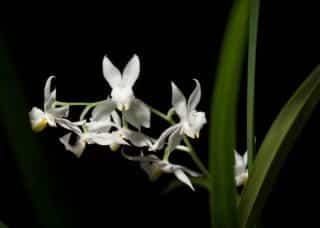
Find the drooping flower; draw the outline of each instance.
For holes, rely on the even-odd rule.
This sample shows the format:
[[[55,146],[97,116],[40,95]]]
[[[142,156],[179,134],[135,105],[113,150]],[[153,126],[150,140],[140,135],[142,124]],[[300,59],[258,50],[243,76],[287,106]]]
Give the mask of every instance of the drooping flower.
[[[235,155],[235,177],[236,185],[239,186],[245,185],[248,179],[247,159],[247,151],[242,157],[236,150],[234,151]]]
[[[87,144],[96,144],[104,146],[109,146],[113,144],[129,145],[123,138],[118,135],[114,133],[110,133],[109,130],[111,127],[101,122],[97,122],[93,124],[88,128],[84,122],[83,126],[84,132],[76,124],[66,120],[64,127],[70,130],[77,135],[77,141],[72,145],[70,141],[72,133],[68,133],[59,139],[61,143],[65,146],[65,149],[72,152],[78,157],[82,155],[85,148]]]
[[[121,120],[120,117],[116,111],[113,111],[111,114],[112,119],[114,123],[114,127],[117,128],[113,131],[122,137],[127,140],[133,145],[137,147],[150,147],[152,144],[154,140],[154,139],[140,132],[131,130],[126,127],[122,126]]]
[[[93,129],[104,126],[109,127],[113,127],[112,133],[117,135],[122,138],[128,140],[132,144],[137,147],[147,147],[151,146],[154,139],[138,131],[133,131],[122,125],[121,119],[116,110],[112,110],[112,102],[109,98],[107,100],[97,105],[93,111],[93,116],[90,120],[91,122],[87,124],[88,130]],[[116,144],[111,145],[111,149],[113,148],[117,148]],[[105,119],[100,119],[103,117]]]
[[[179,117],[180,121],[167,129],[161,134],[159,138],[151,148],[151,150],[158,150],[162,148],[168,137],[168,146],[167,148],[170,152],[175,149],[177,145],[179,145],[184,134],[192,138],[199,138],[200,131],[204,125],[207,121],[204,112],[200,112],[196,110],[196,108],[200,101],[201,95],[201,90],[200,83],[195,78],[196,86],[194,90],[187,101],[185,97],[178,87],[172,82],[172,105],[175,111]]]
[[[70,130],[77,135],[77,142],[73,145],[70,144],[71,132],[60,138],[61,143],[65,146],[66,150],[73,152],[76,156],[80,157],[82,154],[87,144],[96,144],[106,146],[110,146],[111,150],[115,151],[120,145],[130,145],[130,143],[137,147],[142,147],[151,145],[151,138],[139,132],[127,129],[122,127],[120,118],[116,111],[112,111],[109,105],[110,101],[108,98],[107,100],[98,105],[93,109],[91,119],[90,117],[90,122],[83,122],[83,126],[84,132],[78,127],[79,123],[75,124],[67,120],[63,122],[64,127]]]
[[[149,177],[151,179],[160,172],[161,173],[173,173],[179,181],[180,181],[190,187],[193,191],[195,190],[188,176],[188,175],[192,177],[199,177],[202,175],[186,167],[179,165],[170,163],[170,162],[163,160],[159,159],[157,156],[153,155],[148,155],[144,156],[143,152],[140,156],[130,156],[123,154],[125,158],[135,161],[139,161],[141,167],[146,173]]]
[[[35,132],[39,132],[41,131],[48,125],[52,127],[56,127],[60,122],[63,117],[67,117],[69,112],[69,108],[68,106],[60,107],[55,107],[54,104],[56,100],[56,90],[55,88],[52,92],[51,89],[51,83],[53,78],[55,78],[54,76],[50,76],[47,80],[45,85],[44,92],[44,105],[43,110],[40,109],[36,107],[33,107],[31,111],[29,112],[29,116],[32,128]]]
[[[104,57],[103,62],[103,73],[105,78],[112,89],[111,94],[111,99],[114,103],[114,106],[118,108],[118,110],[122,111],[124,116],[126,120],[135,127],[139,129],[143,126],[147,128],[150,127],[150,118],[151,114],[149,109],[142,101],[138,99],[134,96],[133,87],[135,83],[138,78],[140,71],[140,62],[138,56],[134,55],[128,63],[124,69],[122,75],[119,69],[114,66],[107,56]]]

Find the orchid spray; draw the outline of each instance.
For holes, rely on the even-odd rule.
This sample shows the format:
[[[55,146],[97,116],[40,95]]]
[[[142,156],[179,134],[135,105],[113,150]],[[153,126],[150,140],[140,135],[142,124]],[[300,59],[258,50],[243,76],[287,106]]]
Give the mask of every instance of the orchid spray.
[[[44,112],[35,107],[29,112],[32,129],[37,132],[42,131],[46,126],[55,127],[61,127],[70,132],[63,136],[59,140],[64,146],[66,150],[72,152],[76,157],[81,157],[87,145],[94,144],[103,146],[107,146],[113,151],[118,151],[125,158],[134,161],[138,161],[141,167],[148,175],[152,180],[155,176],[155,173],[172,173],[183,183],[195,190],[188,176],[195,178],[208,175],[208,171],[202,163],[199,158],[189,139],[199,139],[201,129],[207,122],[205,113],[197,111],[196,108],[200,102],[201,98],[201,87],[198,80],[194,79],[196,85],[188,100],[186,98],[178,87],[172,81],[172,107],[165,113],[159,111],[134,96],[133,87],[139,76],[140,68],[140,61],[138,56],[134,55],[124,69],[122,73],[114,66],[109,58],[105,56],[103,59],[103,75],[111,88],[111,92],[105,100],[90,103],[84,102],[64,102],[56,100],[56,90],[51,91],[51,82],[55,77],[51,75],[48,79],[45,86],[45,98]],[[150,119],[152,113],[163,119],[171,125],[159,136],[150,136],[143,133],[144,128],[148,128],[152,127]],[[198,171],[194,171],[181,165],[174,164],[169,161],[169,155],[174,152],[180,152],[190,154],[198,167]],[[73,106],[83,106],[83,110],[78,120],[72,120],[68,119],[69,109]],[[129,154],[130,150],[120,149],[120,147],[135,147],[140,148],[141,154],[134,156]],[[73,144],[70,140],[72,134],[76,135],[77,139]],[[176,114],[180,121],[175,122],[172,117]],[[239,178],[237,171],[235,178]]]
[[[235,0],[229,19],[222,44],[220,57],[211,98],[209,113],[201,112],[201,82],[194,78],[195,87],[191,94],[186,96],[180,86],[171,81],[171,106],[164,113],[135,96],[134,86],[138,81],[140,70],[140,60],[137,54],[133,56],[121,72],[106,55],[102,60],[103,75],[109,87],[109,92],[104,100],[92,102],[66,102],[60,101],[51,85],[55,76],[50,76],[45,84],[43,109],[33,107],[29,114],[32,129],[36,132],[40,132],[48,126],[64,128],[68,132],[59,139],[63,146],[77,157],[81,156],[91,144],[97,144],[117,153],[125,159],[136,162],[151,180],[156,180],[162,173],[168,173],[175,177],[167,189],[169,191],[179,186],[186,186],[195,192],[200,186],[208,191],[211,223],[213,228],[241,228],[258,227],[260,215],[280,171],[289,152],[306,122],[320,100],[320,67],[316,68],[300,86],[281,110],[263,139],[259,143],[255,142],[254,110],[255,106],[255,60],[258,26],[259,0]],[[243,63],[247,53],[245,47],[248,47],[247,104],[247,119],[246,140],[247,152],[240,154],[236,151],[237,139],[237,110]],[[202,140],[201,130],[208,127],[209,131],[208,165],[202,162],[196,149],[192,144],[196,140]],[[161,118],[168,124],[160,135],[149,135],[147,129],[152,128],[151,114]],[[190,156],[196,168],[192,169],[183,164],[177,164],[173,159],[172,153],[185,153]],[[83,110],[78,119],[70,119],[69,112],[73,106],[82,106]],[[132,154],[131,147],[138,148],[139,154]],[[76,137],[76,141],[70,140],[73,133]],[[249,27],[249,38],[246,32]]]

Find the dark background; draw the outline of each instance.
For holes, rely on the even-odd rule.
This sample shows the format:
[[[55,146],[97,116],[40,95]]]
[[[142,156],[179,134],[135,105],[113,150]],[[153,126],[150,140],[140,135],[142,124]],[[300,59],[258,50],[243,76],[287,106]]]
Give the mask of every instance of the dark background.
[[[23,86],[29,108],[42,105],[44,82],[53,73],[57,78],[58,99],[65,101],[92,101],[104,99],[110,90],[102,75],[102,58],[106,53],[121,70],[134,53],[138,54],[142,64],[141,75],[135,87],[136,96],[164,111],[170,107],[170,81],[173,80],[186,94],[190,93],[194,85],[191,79],[195,77],[199,79],[203,90],[203,96],[199,109],[207,111],[212,88],[221,39],[232,1],[214,1],[211,6],[196,4],[174,6],[173,4],[153,4],[141,6],[122,5],[116,7],[108,4],[97,11],[87,7],[84,12],[76,9],[53,11],[46,9],[32,11],[17,12],[8,17],[2,32],[19,78]],[[66,207],[70,208],[83,227],[124,227],[128,226],[151,227],[183,227],[194,223],[199,227],[209,227],[209,217],[206,191],[199,189],[194,193],[187,188],[179,189],[167,195],[160,194],[170,177],[161,178],[159,182],[150,183],[137,164],[125,160],[117,153],[113,153],[103,148],[93,146],[87,149],[79,161],[56,140],[65,132],[54,129],[46,129],[43,133],[35,135],[44,146],[47,159],[58,167],[67,197]],[[276,115],[293,92],[319,62],[320,38],[317,31],[319,26],[318,6],[308,1],[304,4],[284,1],[262,1],[258,44],[256,97],[257,141],[258,146]],[[319,223],[314,216],[318,210],[316,202],[317,197],[318,167],[318,145],[320,125],[318,108],[312,116],[281,172],[279,179],[262,214],[262,220],[266,227],[277,227],[281,224],[294,226],[301,222],[309,225]],[[8,144],[5,131],[1,136],[0,171],[0,218],[12,227],[40,227],[31,206],[31,202],[23,186],[23,180]],[[239,138],[238,147],[241,152],[245,150],[245,81],[244,79],[239,106]],[[207,160],[207,129],[204,128],[200,142],[195,143],[203,162]],[[167,125],[159,120],[154,119],[156,128],[152,133],[157,136]],[[173,158],[188,164],[188,158],[178,156]],[[8,99],[14,103],[14,96]]]

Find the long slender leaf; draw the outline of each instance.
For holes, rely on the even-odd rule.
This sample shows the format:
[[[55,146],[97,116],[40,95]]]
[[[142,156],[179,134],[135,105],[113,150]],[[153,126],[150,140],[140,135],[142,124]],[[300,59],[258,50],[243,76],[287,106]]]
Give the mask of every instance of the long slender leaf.
[[[278,115],[268,132],[260,148],[256,157],[252,171],[247,184],[242,195],[239,208],[240,212],[240,227],[244,228],[250,226],[255,223],[263,207],[281,168],[289,152],[317,104],[320,100],[320,66],[318,66],[302,84],[293,95]]]
[[[255,82],[256,60],[257,37],[258,31],[258,24],[259,14],[260,0],[250,0],[249,33],[248,56],[248,66],[247,89],[247,139],[248,161],[248,167],[250,172],[254,158],[255,154],[255,109],[254,111],[255,103]]]
[[[19,82],[16,78],[14,67],[9,59],[8,52],[1,36],[0,39],[0,110],[1,120],[7,131],[7,136],[12,150],[16,159],[19,170],[25,182],[25,187],[32,202],[38,221],[44,227],[49,228],[80,227],[77,221],[72,215],[73,213],[68,206],[69,204],[65,202],[61,193],[62,187],[61,183],[55,178],[55,174],[51,175],[54,168],[46,159],[43,152],[40,147],[36,142],[34,136],[31,131],[30,125],[28,119],[28,112],[26,108],[26,103]]]
[[[209,142],[213,142],[209,146],[209,168],[212,184],[212,191],[210,191],[210,197],[211,219],[212,227],[219,228],[232,228],[237,227],[237,222],[236,191],[234,181],[234,154],[236,130],[236,112],[240,79],[245,52],[245,45],[247,41],[248,17],[248,0],[236,0],[231,11],[224,37],[216,78],[214,90],[211,102]]]

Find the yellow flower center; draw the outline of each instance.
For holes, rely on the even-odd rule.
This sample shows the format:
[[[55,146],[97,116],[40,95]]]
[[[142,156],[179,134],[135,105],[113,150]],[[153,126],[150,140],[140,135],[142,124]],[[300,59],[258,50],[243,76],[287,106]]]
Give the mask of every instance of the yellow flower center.
[[[46,118],[41,118],[39,122],[35,125],[34,126],[32,129],[34,132],[40,132],[47,126],[48,122]]]
[[[116,152],[120,147],[120,145],[115,143],[111,144],[110,147],[111,151]]]

